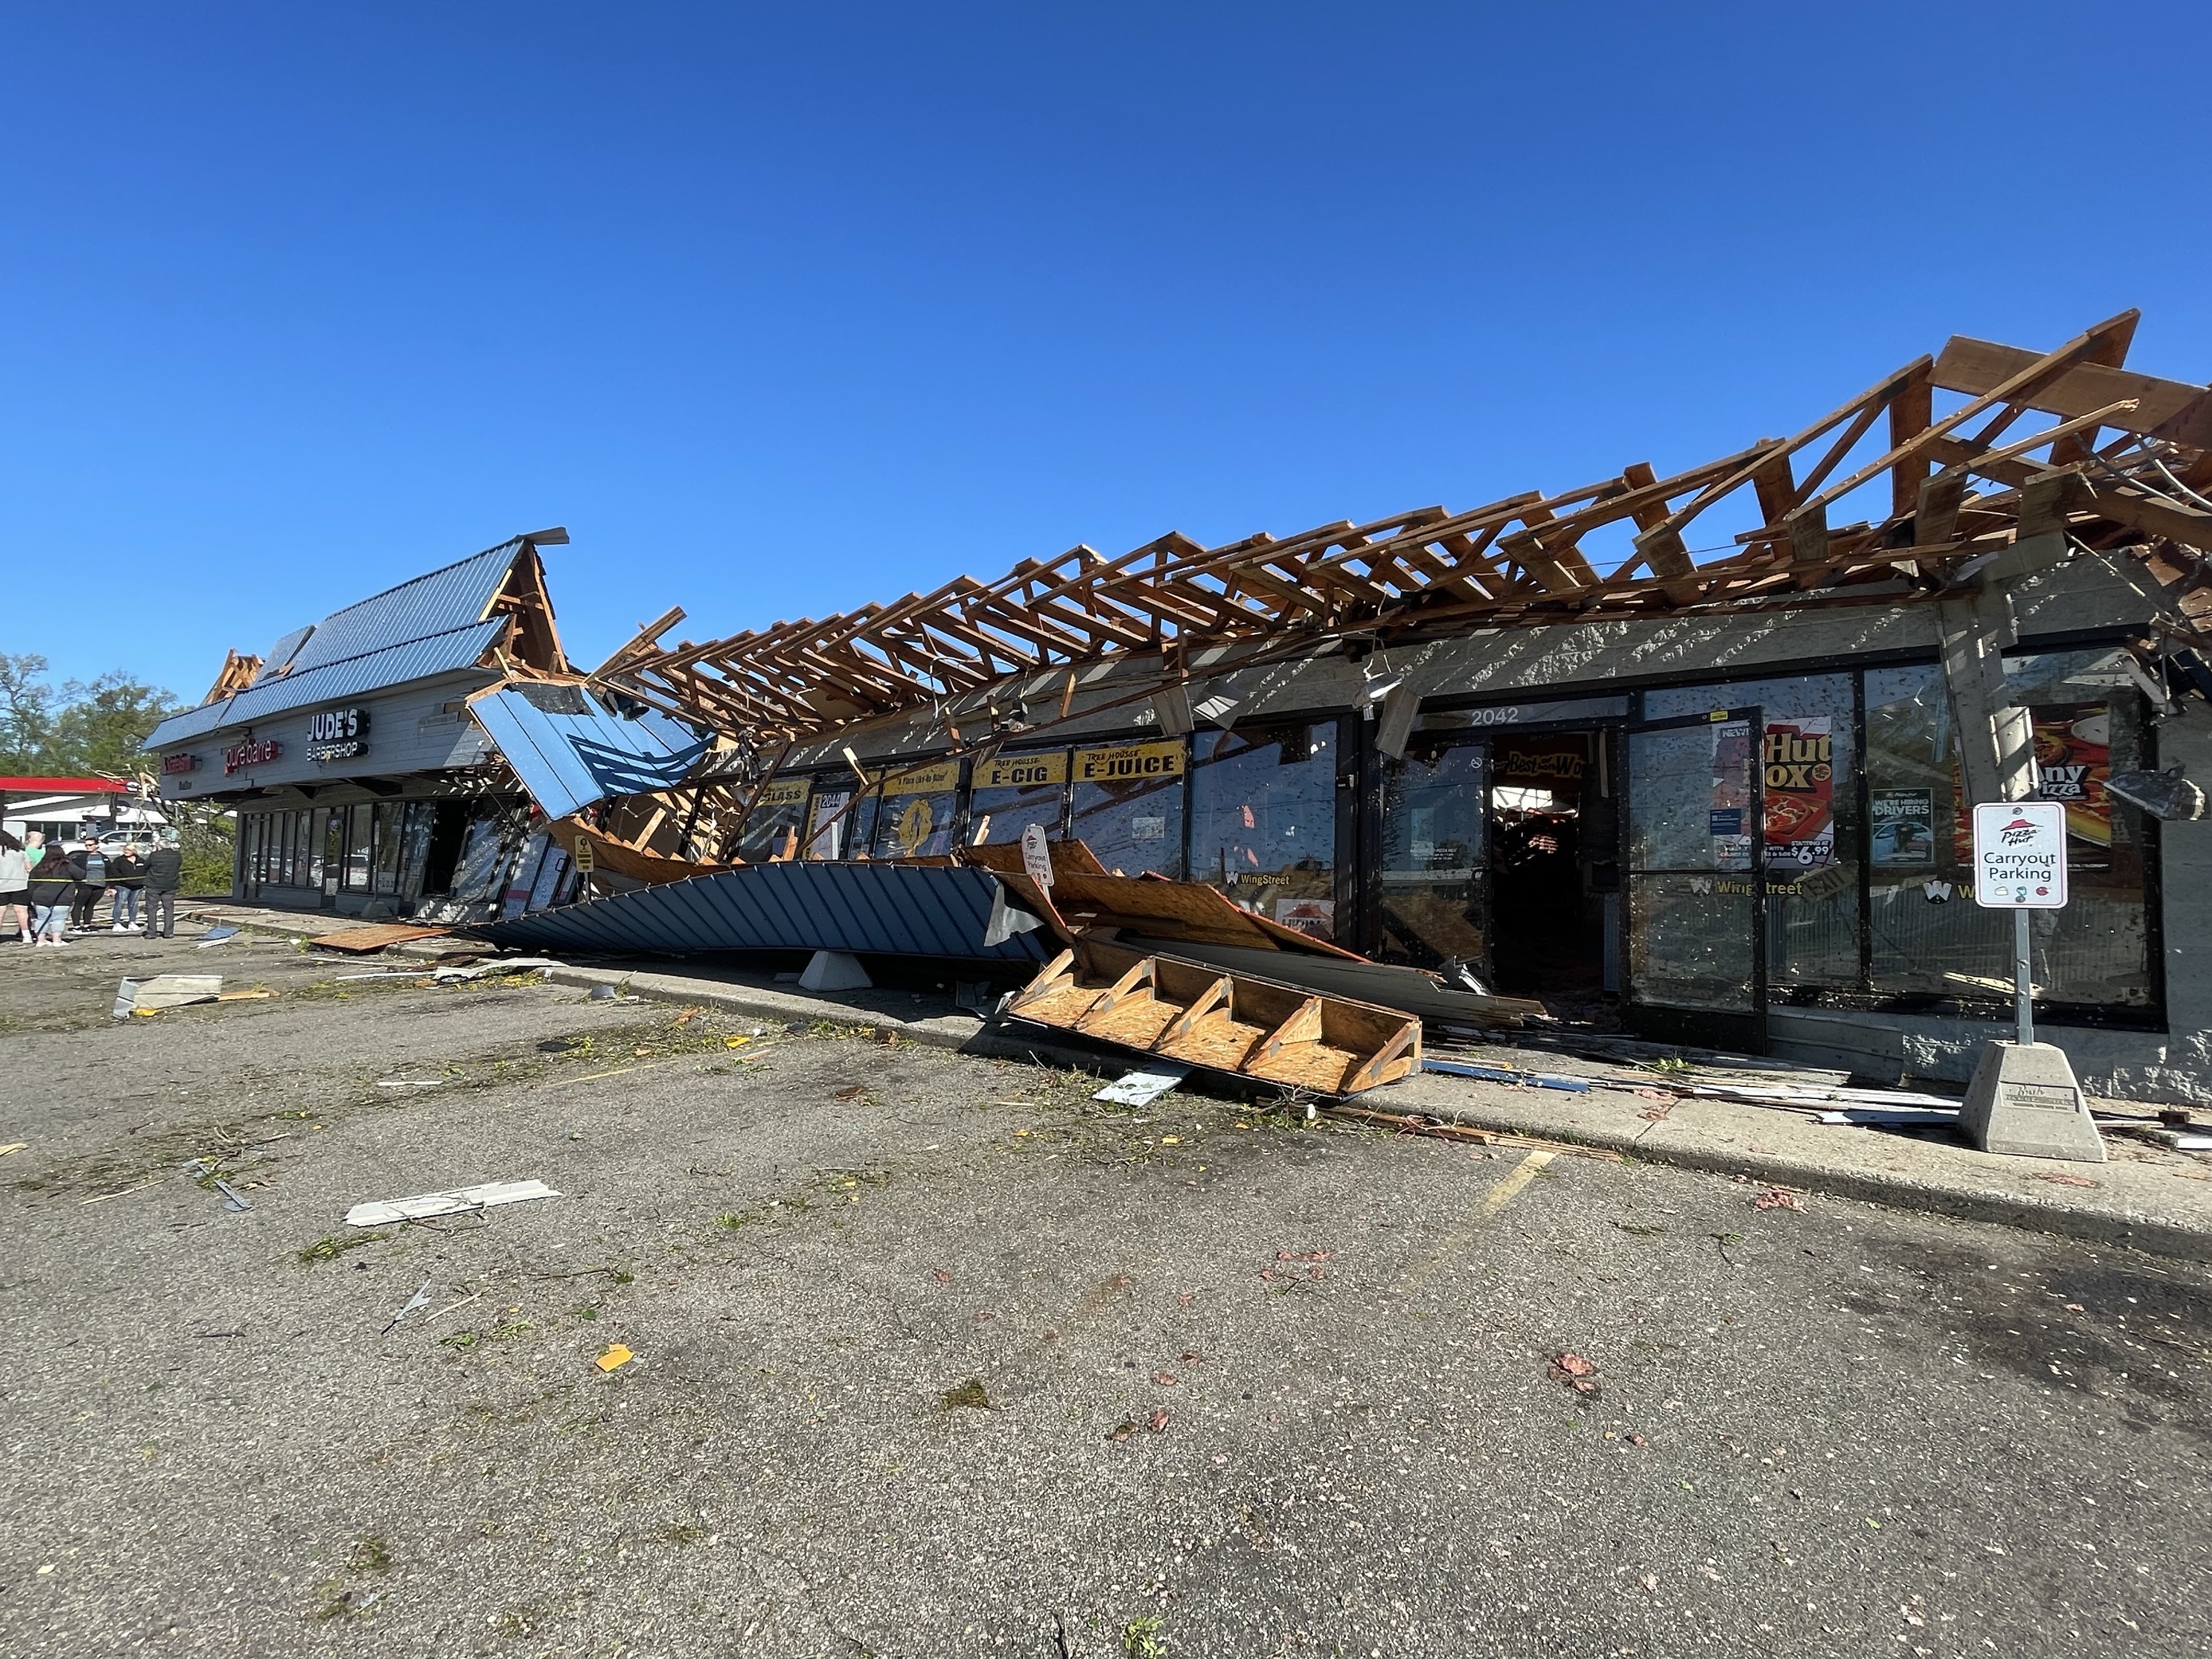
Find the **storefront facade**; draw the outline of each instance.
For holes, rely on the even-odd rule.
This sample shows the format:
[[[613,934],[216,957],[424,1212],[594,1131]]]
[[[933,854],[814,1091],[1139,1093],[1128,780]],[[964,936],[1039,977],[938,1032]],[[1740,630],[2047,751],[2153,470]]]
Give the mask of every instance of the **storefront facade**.
[[[352,605],[277,642],[250,686],[163,722],[149,741],[160,760],[164,796],[227,803],[238,815],[234,896],[258,903],[355,915],[465,918],[495,913],[518,879],[534,885],[538,871],[520,871],[526,853],[545,850],[537,813],[484,732],[468,714],[469,698],[507,677],[500,661],[528,653],[550,669],[562,665],[534,542],[522,538]]]
[[[1176,702],[1127,695],[1148,665],[1127,661],[1091,670],[1048,744],[1010,730],[994,751],[950,739],[963,708],[851,730],[790,755],[745,827],[744,857],[920,857],[1017,840],[1030,823],[1085,842],[1109,870],[1205,882],[1242,906],[1381,960],[1465,968],[1496,988],[1572,1006],[1618,999],[1630,1028],[1668,1040],[1777,1054],[1869,1073],[1959,1078],[2009,1007],[2010,926],[1972,902],[1966,824],[1932,606],[1872,606],[1492,630],[1356,658],[1339,649],[1203,679],[1188,687],[1192,730],[1170,733]],[[2073,902],[2039,917],[2033,953],[2039,1018],[2064,1031],[2078,1069],[2153,1094],[2212,1098],[2198,1009],[2212,1013],[2212,981],[2179,943],[2208,920],[2196,912],[2203,827],[2160,823],[2104,791],[2108,775],[2189,761],[2212,728],[2203,705],[2154,702],[2128,649],[2152,612],[2124,556],[2095,556],[2024,584],[2005,681],[2033,719],[2044,795],[2068,803]],[[1064,690],[1055,676],[1030,691],[1048,705]]]

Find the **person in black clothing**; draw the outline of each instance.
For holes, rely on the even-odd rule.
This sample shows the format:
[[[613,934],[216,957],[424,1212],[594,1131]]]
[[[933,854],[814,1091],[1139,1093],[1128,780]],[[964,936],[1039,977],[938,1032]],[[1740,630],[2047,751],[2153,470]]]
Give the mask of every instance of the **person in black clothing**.
[[[110,931],[116,933],[137,930],[145,866],[135,848],[126,846],[109,860],[106,871],[110,896]]]
[[[181,854],[176,847],[159,846],[146,857],[143,884],[146,937],[173,937],[176,896],[181,881]]]
[[[77,857],[68,853],[59,842],[48,843],[39,865],[33,870],[30,890],[34,908],[33,928],[35,945],[63,946],[68,908],[79,890],[84,877],[84,866]]]
[[[87,841],[76,857],[82,873],[71,911],[71,926],[77,930],[88,929],[96,924],[96,909],[106,889],[107,858],[97,841]]]

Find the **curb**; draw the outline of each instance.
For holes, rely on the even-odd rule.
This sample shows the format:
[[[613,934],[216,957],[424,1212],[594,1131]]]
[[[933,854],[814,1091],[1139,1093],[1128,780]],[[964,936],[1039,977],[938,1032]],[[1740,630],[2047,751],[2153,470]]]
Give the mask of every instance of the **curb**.
[[[1509,1111],[1428,1103],[1414,1109],[1424,1115],[1504,1133],[1618,1152],[1636,1162],[1753,1180],[1899,1210],[2033,1231],[2094,1244],[2124,1248],[2172,1259],[2212,1264],[2212,1231],[2150,1216],[2087,1209],[2029,1195],[1984,1191],[1913,1178],[1830,1169],[1795,1160],[1668,1142],[1516,1119]]]

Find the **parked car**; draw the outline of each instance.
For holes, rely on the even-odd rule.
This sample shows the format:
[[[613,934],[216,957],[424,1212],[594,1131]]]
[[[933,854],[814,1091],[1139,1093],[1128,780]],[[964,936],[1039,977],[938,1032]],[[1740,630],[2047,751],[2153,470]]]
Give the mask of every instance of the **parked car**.
[[[111,830],[98,836],[98,844],[104,854],[119,854],[126,846],[143,854],[161,846],[178,846],[179,836],[172,826],[135,826]]]

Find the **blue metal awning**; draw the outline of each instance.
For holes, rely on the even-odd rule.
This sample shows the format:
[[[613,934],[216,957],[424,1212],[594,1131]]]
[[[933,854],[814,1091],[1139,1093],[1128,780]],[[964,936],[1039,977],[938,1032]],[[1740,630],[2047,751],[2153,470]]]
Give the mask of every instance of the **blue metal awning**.
[[[1057,935],[1041,927],[986,945],[1000,884],[991,872],[970,867],[884,863],[793,862],[749,866],[505,921],[477,925],[462,930],[501,946],[538,951],[580,950],[625,954],[746,951],[830,950],[854,953],[1021,964],[1045,962],[1060,948]]]
[[[469,708],[547,817],[565,817],[608,796],[652,793],[682,782],[712,745],[683,724],[649,710],[633,719],[611,716],[579,687],[550,684],[508,688],[475,698]]]

